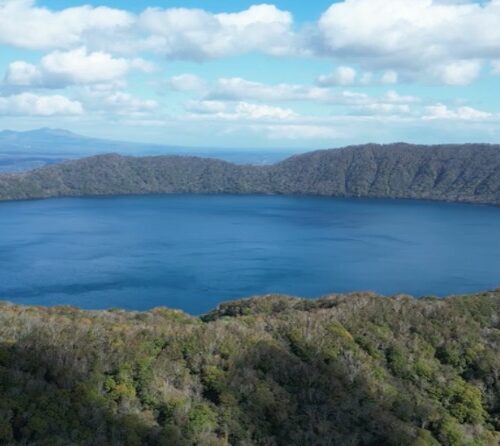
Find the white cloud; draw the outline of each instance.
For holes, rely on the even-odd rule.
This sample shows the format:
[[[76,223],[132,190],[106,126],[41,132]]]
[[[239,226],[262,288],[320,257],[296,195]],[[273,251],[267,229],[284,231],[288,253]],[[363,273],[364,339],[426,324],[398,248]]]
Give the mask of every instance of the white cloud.
[[[266,105],[260,105],[243,102],[237,104],[235,111],[238,116],[247,117],[251,119],[263,119],[267,118],[278,119],[289,119],[297,116],[295,112],[288,108],[284,108]]]
[[[32,0],[1,0],[0,5],[0,44],[30,49],[71,50],[84,46],[93,52],[133,54],[139,52],[152,52],[161,54],[168,58],[200,61],[256,52],[277,56],[290,55],[311,55],[332,57],[342,66],[333,73],[320,77],[319,83],[323,85],[349,85],[370,83],[370,72],[381,73],[376,83],[395,84],[400,79],[411,80],[432,79],[455,85],[464,85],[473,81],[479,72],[478,64],[500,58],[500,0],[489,0],[481,3],[470,1],[410,0],[346,0],[333,3],[321,16],[317,22],[295,30],[292,14],[271,4],[256,4],[243,11],[232,13],[212,13],[202,9],[176,8],[149,8],[138,14],[115,8],[83,6],[54,10],[39,6]],[[357,77],[353,69],[342,64],[357,63],[360,67]],[[27,76],[27,67],[18,67],[20,76]]]
[[[459,107],[455,109],[451,109],[444,104],[439,103],[434,105],[426,107],[426,112],[422,119],[427,120],[449,120],[472,121],[481,121],[490,119],[494,117],[491,113],[478,110],[474,108],[466,106]]]
[[[330,105],[366,107],[375,104],[410,104],[419,102],[418,98],[411,96],[400,96],[396,91],[389,91],[380,96],[371,96],[364,93],[348,91],[340,91],[336,89],[294,84],[266,84],[247,80],[240,78],[221,78],[214,85],[209,87],[205,99],[219,101],[246,101],[250,100],[257,101],[303,101],[330,104]]]
[[[210,90],[207,95],[209,99],[228,100],[241,100],[246,99],[266,101],[271,101],[306,100],[311,98],[324,96],[325,90],[321,88],[289,84],[281,84],[271,85],[247,80],[240,78],[220,78]]]
[[[421,101],[417,98],[412,96],[403,96],[394,91],[387,91],[384,95],[377,97],[372,97],[365,95],[354,97],[351,105],[353,106],[355,114],[366,115],[405,115],[412,112],[412,105],[417,104]]]
[[[144,47],[172,58],[202,60],[234,55],[254,51],[275,55],[288,54],[292,48],[293,35],[291,29],[293,18],[289,12],[279,10],[274,5],[263,4],[252,6],[248,9],[237,13],[229,13],[213,14],[200,9],[174,8],[167,9],[153,8],[148,8],[138,17],[138,28],[145,33],[149,36],[141,43]]]
[[[318,85],[325,86],[334,86],[338,85],[345,86],[355,84],[357,72],[351,67],[342,66],[337,68],[334,72],[328,75],[324,75],[320,76],[317,80]]]
[[[367,104],[360,109],[369,114],[406,114],[411,112],[411,107],[407,104],[397,104],[385,103],[377,103]]]
[[[118,91],[102,89],[91,87],[86,87],[81,93],[79,98],[85,105],[87,109],[106,114],[112,113],[121,116],[144,116],[149,115],[157,110],[160,107],[157,101],[150,99],[144,99],[123,91]]]
[[[241,101],[204,100],[188,101],[185,105],[188,114],[180,119],[208,122],[215,126],[223,124],[228,132],[250,129],[256,133],[260,133],[272,140],[327,140],[341,136],[338,125],[348,126],[377,120],[379,123],[401,118],[402,115],[407,115],[406,120],[416,119],[419,115],[411,112],[411,104],[417,102],[416,98],[398,95],[394,92],[389,92],[379,98],[375,101],[363,94],[344,92],[345,97],[352,105],[356,113],[348,114],[334,114],[326,116],[310,115],[301,115],[288,108],[277,107],[265,104],[258,104]]]
[[[438,73],[442,81],[446,84],[460,86],[467,85],[474,81],[479,75],[481,68],[481,62],[474,60],[464,60],[462,61],[453,62],[438,68]]]
[[[395,90],[391,90],[387,92],[383,98],[384,101],[388,103],[402,104],[402,103],[406,104],[411,103],[416,103],[420,102],[420,99],[414,96],[406,95],[407,96],[399,95]]]
[[[472,81],[477,73],[477,59],[491,59],[493,55],[500,56],[500,1],[492,0],[481,4],[474,2],[445,2],[434,0],[345,0],[334,4],[321,16],[316,33],[316,52],[341,59],[357,61],[363,66],[373,69],[387,69],[405,72],[407,76],[429,77],[436,76],[445,82],[461,85]]]
[[[392,70],[387,70],[389,71],[384,72],[381,78],[381,83],[384,84],[396,84],[398,81],[398,74],[396,71]]]
[[[61,95],[42,96],[31,93],[22,93],[22,94],[0,97],[0,115],[17,116],[40,116],[79,115],[83,113],[83,108],[80,102],[71,100]]]
[[[200,91],[206,88],[206,82],[201,78],[193,74],[179,74],[181,75],[172,76],[168,81],[168,85],[172,90],[185,92]]]
[[[124,77],[129,71],[134,69],[149,72],[155,68],[152,64],[142,59],[132,59],[116,58],[105,52],[89,52],[83,47],[68,51],[55,51],[43,57],[38,65],[34,65],[21,61],[17,61],[9,64],[5,77],[5,83],[9,85],[39,87],[59,88],[71,85],[101,83],[110,82]]]
[[[289,12],[280,10],[273,5],[269,4],[262,4],[258,5],[254,5],[244,11],[236,13],[228,13],[216,14],[216,17],[223,26],[235,27],[239,29],[244,29],[254,25],[267,25],[271,26],[275,24],[281,24],[287,26],[291,25],[293,20],[292,16]]]
[[[288,108],[277,107],[263,104],[256,104],[245,102],[228,103],[220,101],[203,100],[201,101],[191,101],[186,104],[186,110],[191,113],[191,117],[206,117],[227,120],[288,120],[298,116],[294,111]]]
[[[42,75],[38,67],[32,64],[22,61],[15,61],[10,63],[5,74],[4,83],[9,85],[22,86],[28,86],[37,85],[41,83],[42,79]]]
[[[374,76],[372,72],[363,72],[361,75],[359,82],[362,85],[368,85],[372,83],[374,78]]]
[[[207,98],[211,99],[227,101],[250,100],[265,101],[304,101],[327,102],[333,102],[341,100],[343,95],[331,89],[305,85],[280,83],[282,84],[267,84],[248,80],[240,78],[220,78],[214,85],[210,87],[207,94]]]
[[[143,112],[155,110],[158,106],[158,103],[154,100],[138,98],[128,93],[122,92],[115,92],[110,94],[103,97],[102,103],[106,106],[114,108],[120,111],[129,112]]]
[[[194,101],[190,101],[185,104],[186,110],[192,113],[197,114],[212,114],[223,113],[227,110],[228,106],[225,102],[220,101],[208,100],[196,100]]]
[[[99,37],[109,37],[110,33],[116,32],[130,27],[134,21],[133,15],[125,11],[104,7],[97,7],[83,6],[68,8],[57,12],[41,7],[36,7],[34,0],[2,0],[0,4],[0,44],[4,44],[27,49],[40,49],[69,48]]]
[[[300,140],[323,139],[331,139],[339,136],[338,130],[330,126],[312,125],[307,124],[299,125],[293,124],[291,125],[277,125],[267,126],[265,129],[269,138],[277,140]]]
[[[298,49],[293,43],[296,36],[292,30],[293,20],[291,13],[279,9],[271,4],[258,4],[240,12],[215,14],[201,9],[177,8],[148,8],[138,15],[117,8],[82,6],[54,10],[36,5],[35,0],[0,0],[0,44],[35,50],[70,49],[81,46],[96,50],[124,53],[149,51],[162,54],[170,58],[193,60],[203,60],[241,54],[253,51],[275,55],[288,54]]]
[[[384,85],[396,84],[399,80],[399,76],[397,72],[393,70],[388,70],[376,76],[371,72],[361,72],[358,74],[352,67],[340,66],[330,74],[319,76],[316,80],[316,84],[323,87],[360,85],[361,86],[381,84]]]

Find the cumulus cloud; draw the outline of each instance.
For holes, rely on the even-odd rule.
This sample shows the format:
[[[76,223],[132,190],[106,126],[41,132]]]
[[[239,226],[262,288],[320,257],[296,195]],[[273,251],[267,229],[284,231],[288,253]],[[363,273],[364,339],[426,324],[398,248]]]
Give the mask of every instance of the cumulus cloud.
[[[42,116],[81,115],[83,112],[83,108],[80,102],[72,100],[60,95],[42,96],[31,93],[22,93],[22,94],[0,97],[0,115],[17,116]]]
[[[28,86],[37,85],[41,83],[42,77],[41,73],[37,66],[23,61],[16,61],[11,63],[10,63],[5,74],[4,83],[8,85],[24,86]]]
[[[399,80],[399,76],[397,72],[393,70],[387,70],[378,75],[374,75],[373,72],[363,72],[359,73],[353,68],[345,66],[341,66],[336,69],[330,74],[319,76],[316,80],[316,84],[323,87],[344,86],[358,85],[361,86],[381,84],[384,85],[396,84]]]
[[[343,86],[355,84],[357,73],[352,67],[342,66],[337,68],[334,72],[328,75],[324,75],[320,76],[317,80],[318,85],[325,86],[334,86],[339,85]]]
[[[142,44],[150,50],[156,51],[172,58],[202,60],[234,55],[254,51],[276,55],[289,54],[292,48],[293,34],[291,30],[293,19],[289,12],[280,10],[273,5],[263,4],[252,6],[246,10],[240,12],[215,14],[199,9],[175,8],[166,9],[154,8],[148,8],[138,17],[138,28],[149,36]]]
[[[274,112],[270,117],[266,112],[265,116],[261,116],[257,119],[254,117],[247,117],[244,112],[238,119],[220,119],[216,122],[213,121],[214,117],[210,118],[211,125],[223,126],[221,131],[226,134],[251,132],[260,136],[268,140],[281,141],[303,141],[318,140],[329,141],[342,135],[334,124],[334,120],[329,118],[317,118],[310,116],[306,116],[296,115],[282,119],[274,117]],[[251,104],[252,108],[256,104]]]
[[[287,120],[298,116],[294,111],[288,108],[277,107],[264,104],[256,104],[245,102],[230,103],[219,101],[201,100],[203,101],[191,101],[186,104],[186,110],[195,117],[196,115],[226,120]]]
[[[426,112],[423,117],[424,120],[450,120],[473,121],[481,121],[490,119],[494,116],[492,113],[486,112],[467,106],[462,106],[455,109],[450,108],[444,104],[439,103],[434,105],[426,107]]]
[[[264,119],[268,118],[275,119],[286,120],[297,116],[295,112],[288,108],[277,107],[268,105],[245,103],[246,102],[241,102],[236,105],[235,110],[236,115],[245,118],[247,117],[251,119]]]
[[[380,102],[376,103],[367,104],[361,107],[360,106],[360,110],[367,114],[373,114],[377,115],[382,114],[406,114],[411,112],[411,107],[407,104],[397,104]]]
[[[365,66],[377,69],[393,69],[415,75],[437,76],[446,82],[457,85],[463,85],[473,80],[478,73],[477,59],[489,59],[494,55],[500,56],[500,2],[496,0],[489,1],[482,4],[471,2],[443,2],[435,0],[345,0],[334,4],[321,16],[315,31],[317,53],[342,59],[355,60]]]
[[[472,128],[481,120],[495,126],[500,116],[468,106],[451,105],[397,93],[399,82],[439,83],[459,87],[471,84],[482,75],[500,75],[500,0],[473,1],[462,0],[341,0],[332,4],[317,21],[301,27],[295,24],[291,13],[271,4],[257,4],[235,13],[214,13],[201,9],[177,8],[149,8],[136,14],[115,8],[82,6],[57,10],[44,7],[31,0],[0,0],[0,45],[28,50],[30,56],[17,55],[7,66],[0,96],[0,115],[57,116],[86,114],[98,117],[104,121],[137,122],[161,125],[167,121],[167,110],[183,104],[167,103],[167,99],[178,101],[180,95],[162,96],[157,102],[154,95],[167,90],[187,93],[196,100],[185,103],[186,114],[171,119],[177,122],[194,122],[193,127],[236,128],[255,129],[272,139],[330,139],[336,137],[342,121],[354,127],[359,124],[403,121],[429,127],[453,127],[453,121],[467,121]],[[203,62],[257,52],[273,56],[316,57],[329,60],[334,68],[309,84],[257,82],[240,77],[224,77],[210,81],[192,73],[182,73],[166,79],[163,74],[143,81],[137,92],[127,91],[127,76],[134,72],[150,73],[156,66],[137,56],[145,54],[160,67],[164,59]],[[66,88],[67,96],[49,95],[45,89]],[[41,53],[39,61],[32,62],[33,50]],[[368,85],[377,88],[361,89]]]
[[[337,137],[339,134],[337,130],[331,126],[327,126],[306,124],[300,125],[292,124],[290,125],[277,125],[267,126],[265,128],[267,135],[270,139],[281,140],[297,140],[326,139],[331,139]]]
[[[325,116],[299,114],[289,108],[277,107],[262,103],[258,104],[240,100],[205,99],[188,101],[185,105],[187,113],[187,119],[217,123],[235,123],[265,133],[269,139],[287,139],[291,140],[310,139],[329,139],[339,135],[338,128],[332,124],[338,124],[340,120],[347,122],[364,122],[375,119],[389,119],[406,115],[411,119],[419,118],[419,113],[412,111],[412,104],[419,104],[419,99],[411,96],[402,96],[392,90],[378,97],[371,97],[362,93],[345,91],[336,93],[336,100],[343,105],[351,107],[351,113],[333,114]],[[266,89],[264,95],[260,90],[257,95],[260,100],[268,97]]]
[[[119,112],[130,113],[137,113],[148,112],[154,110],[158,107],[158,103],[154,100],[138,98],[126,92],[114,92],[104,96],[101,103],[106,106],[115,109]]]
[[[366,107],[371,106],[373,112],[377,104],[410,104],[419,102],[418,98],[411,96],[402,96],[393,90],[379,96],[371,96],[365,93],[345,90],[341,91],[331,88],[294,84],[266,84],[247,80],[240,78],[220,78],[212,85],[208,87],[205,99],[219,101],[246,101],[250,100],[267,102],[278,101],[302,101],[323,103],[332,105]],[[396,106],[392,110],[397,111]]]
[[[406,115],[412,112],[412,106],[418,104],[420,101],[417,97],[400,95],[394,91],[388,91],[383,95],[376,97],[369,96],[364,94],[356,94],[351,99],[350,104],[353,108],[353,114],[372,116],[379,115]]]
[[[387,70],[389,71],[385,71],[381,77],[381,83],[384,84],[396,84],[398,81],[399,77],[397,72],[393,70]]]
[[[185,104],[186,110],[192,113],[197,114],[213,114],[224,113],[228,109],[228,105],[225,102],[212,100],[193,100],[195,101],[190,101]]]
[[[240,12],[215,14],[201,9],[177,8],[148,8],[138,15],[117,8],[84,6],[72,7],[56,11],[36,5],[35,0],[1,0],[0,5],[0,44],[35,50],[69,49],[80,46],[109,51],[128,53],[136,51],[150,51],[162,54],[170,58],[193,60],[202,60],[228,56],[254,51],[275,55],[288,54],[298,49],[294,43],[295,35],[292,30],[293,20],[292,14],[269,4],[254,5]]]
[[[331,74],[322,76],[317,82],[324,85],[352,85],[356,77],[359,84],[368,83],[372,71],[382,73],[377,82],[393,85],[401,79],[412,80],[427,78],[455,85],[464,85],[473,81],[477,76],[482,62],[500,59],[500,2],[496,0],[482,2],[429,0],[345,0],[333,3],[321,16],[317,22],[301,28],[295,27],[292,14],[271,4],[257,4],[239,12],[229,13],[213,13],[202,9],[184,8],[148,8],[138,14],[115,8],[83,6],[54,10],[39,6],[32,0],[1,0],[0,5],[0,44],[29,49],[67,50],[85,46],[90,50],[116,53],[153,52],[169,58],[201,61],[255,52],[277,56],[290,55],[311,55],[332,57],[341,66]],[[354,69],[344,65],[350,63],[359,64],[363,70],[356,75]],[[26,77],[31,67],[18,67]]]
[[[90,87],[86,87],[80,94],[79,100],[85,104],[86,109],[101,113],[112,113],[119,116],[140,117],[149,115],[157,110],[160,105],[156,100],[150,99],[144,99],[123,91],[119,91]]]
[[[284,83],[272,85],[248,80],[238,77],[233,78],[221,78],[208,90],[207,99],[228,100],[242,100],[246,99],[264,101],[308,100],[317,97],[323,97],[326,90],[316,87],[311,87]]]
[[[461,86],[469,84],[477,78],[481,69],[481,63],[476,60],[464,60],[460,61],[454,62],[438,67],[437,72],[444,84]]]
[[[110,34],[130,27],[134,22],[134,16],[126,11],[104,7],[97,7],[83,6],[68,8],[58,11],[53,11],[43,7],[37,7],[34,0],[2,0],[0,4],[0,44],[8,45],[22,48],[39,50],[43,49],[68,48],[79,45],[100,36],[109,38]]]
[[[187,73],[173,76],[169,79],[167,83],[170,88],[175,91],[188,92],[198,91],[206,89],[206,82],[201,78],[193,74]]]
[[[154,69],[154,65],[140,58],[134,59],[116,58],[109,54],[101,51],[89,53],[84,47],[68,51],[57,51],[50,53],[43,57],[37,66],[23,61],[12,62],[7,69],[4,81],[7,85],[35,87],[59,88],[71,85],[101,83],[110,82],[122,78],[130,71],[134,69],[150,72]]]

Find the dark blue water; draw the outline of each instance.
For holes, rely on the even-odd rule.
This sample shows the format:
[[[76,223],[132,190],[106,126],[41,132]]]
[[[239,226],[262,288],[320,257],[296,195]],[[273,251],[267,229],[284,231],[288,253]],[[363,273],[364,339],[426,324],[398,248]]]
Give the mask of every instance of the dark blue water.
[[[46,305],[69,304],[87,308],[123,307],[130,309],[145,309],[157,306],[180,308],[192,313],[203,313],[225,299],[275,292],[314,297],[333,292],[372,290],[386,294],[405,292],[419,296],[469,292],[500,287],[500,208],[493,207],[409,201],[365,200],[270,196],[151,196],[145,197],[89,198],[0,203],[0,298],[17,303]]]

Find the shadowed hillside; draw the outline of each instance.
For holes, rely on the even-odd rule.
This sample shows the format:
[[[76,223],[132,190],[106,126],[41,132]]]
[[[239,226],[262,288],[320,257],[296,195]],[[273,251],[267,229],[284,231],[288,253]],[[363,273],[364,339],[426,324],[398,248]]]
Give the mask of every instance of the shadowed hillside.
[[[500,439],[500,291],[441,300],[404,297],[385,298],[370,294],[336,295],[313,301],[277,296],[228,302],[200,319],[177,311],[159,308],[147,312],[103,311],[83,311],[68,307],[42,308],[0,304],[0,443],[8,445],[280,445],[448,445],[497,445]]]
[[[418,146],[403,144],[384,145],[368,145],[313,152],[293,157],[271,166],[238,165],[218,160],[193,157],[165,156],[135,158],[116,155],[103,155],[50,166],[25,173],[0,175],[0,199],[5,200],[69,196],[166,193],[304,194],[345,197],[369,197],[427,199],[492,204],[500,204],[500,147],[488,145],[464,145]]]

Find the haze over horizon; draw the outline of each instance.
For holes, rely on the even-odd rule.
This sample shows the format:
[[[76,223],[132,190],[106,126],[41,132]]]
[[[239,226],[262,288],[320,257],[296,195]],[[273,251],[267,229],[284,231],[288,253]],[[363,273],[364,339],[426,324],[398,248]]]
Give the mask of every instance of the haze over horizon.
[[[370,0],[316,1],[312,5],[287,0],[261,4],[249,1],[206,1],[194,0],[179,2],[94,0],[80,3],[64,0],[0,0],[0,129],[28,130],[46,127],[67,130],[89,137],[187,147],[247,148],[310,150],[370,142],[383,143],[401,141],[412,143],[500,142],[500,91],[497,87],[500,74],[500,1],[458,0]]]

